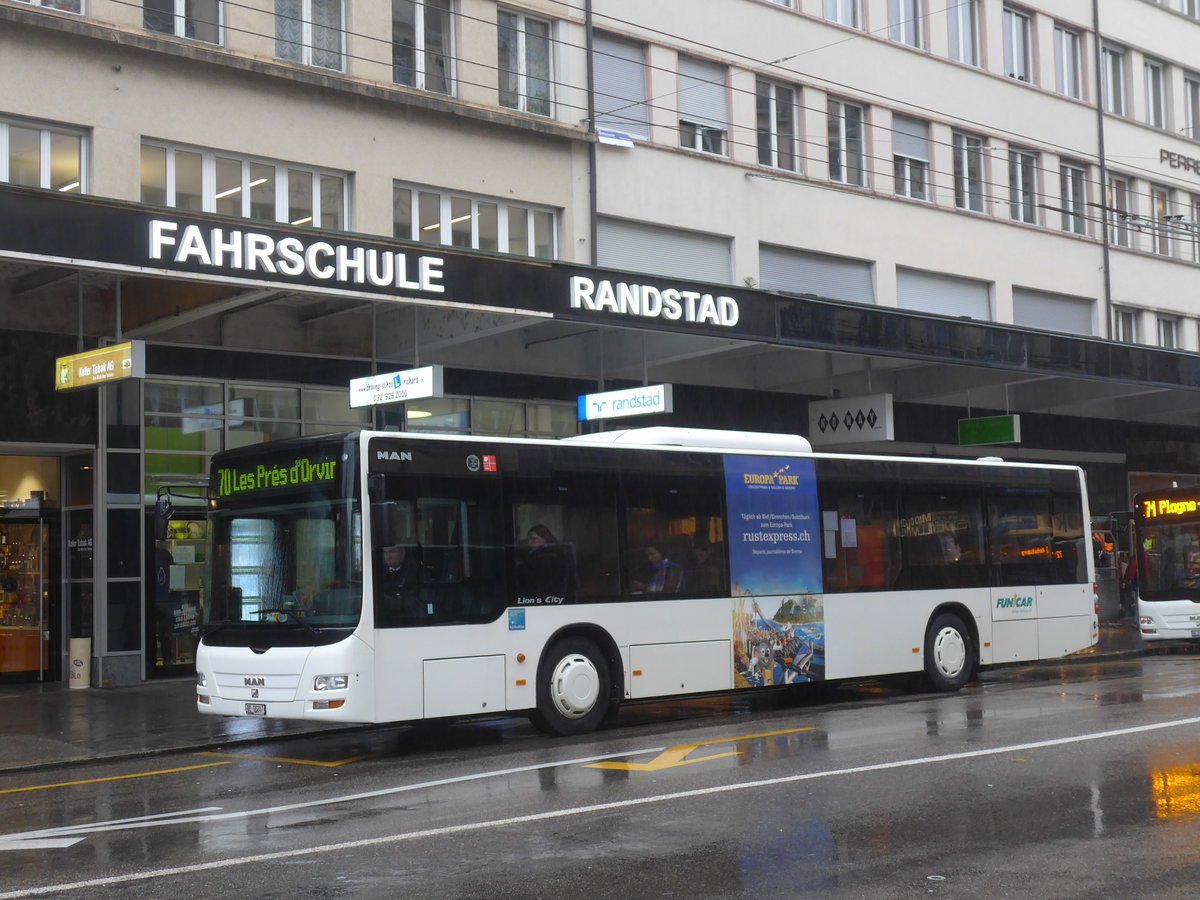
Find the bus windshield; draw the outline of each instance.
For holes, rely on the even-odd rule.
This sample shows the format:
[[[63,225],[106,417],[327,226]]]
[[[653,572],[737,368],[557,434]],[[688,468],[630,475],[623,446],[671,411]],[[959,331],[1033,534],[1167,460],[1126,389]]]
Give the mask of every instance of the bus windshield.
[[[1151,602],[1200,598],[1200,521],[1150,521],[1139,522],[1137,552],[1139,596],[1141,600]]]
[[[361,516],[356,499],[314,499],[311,493],[304,501],[217,510],[212,516],[213,588],[204,611],[208,628],[207,642],[216,645],[301,645],[330,643],[346,636],[359,622],[362,604]]]

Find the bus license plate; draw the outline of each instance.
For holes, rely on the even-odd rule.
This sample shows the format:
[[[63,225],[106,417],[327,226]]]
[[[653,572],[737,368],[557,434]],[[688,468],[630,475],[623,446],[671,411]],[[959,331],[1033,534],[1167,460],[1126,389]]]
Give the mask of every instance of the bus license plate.
[[[266,716],[266,705],[263,703],[245,703],[245,714],[253,716]]]

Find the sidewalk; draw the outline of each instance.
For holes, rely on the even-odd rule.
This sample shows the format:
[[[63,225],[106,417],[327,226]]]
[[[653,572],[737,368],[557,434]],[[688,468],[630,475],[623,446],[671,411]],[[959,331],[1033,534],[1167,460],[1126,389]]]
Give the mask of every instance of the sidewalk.
[[[195,681],[189,677],[114,689],[71,689],[64,683],[0,686],[0,775],[55,767],[81,761],[132,759],[178,751],[195,751],[331,731],[328,725],[299,722],[203,716],[195,711]],[[1134,624],[1128,620],[1102,624],[1099,645],[1067,659],[1080,662],[1138,654],[1146,649]]]

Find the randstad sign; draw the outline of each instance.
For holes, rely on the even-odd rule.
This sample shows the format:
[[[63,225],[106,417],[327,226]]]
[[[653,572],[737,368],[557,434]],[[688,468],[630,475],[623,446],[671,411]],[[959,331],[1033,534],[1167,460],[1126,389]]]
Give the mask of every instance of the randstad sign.
[[[577,400],[577,419],[581,421],[672,412],[672,400],[671,385],[661,384],[640,387],[626,390],[606,392],[579,396]]]

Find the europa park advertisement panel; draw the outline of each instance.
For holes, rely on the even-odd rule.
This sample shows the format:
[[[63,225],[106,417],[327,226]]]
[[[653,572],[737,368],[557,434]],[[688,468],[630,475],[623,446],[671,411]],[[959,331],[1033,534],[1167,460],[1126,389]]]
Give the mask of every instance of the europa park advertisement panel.
[[[824,627],[819,516],[814,462],[806,459],[753,456],[726,456],[724,460],[729,527],[735,678],[735,687],[751,687],[819,680],[824,677]]]

